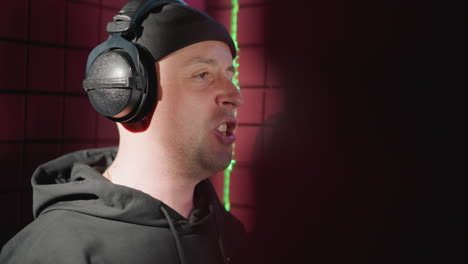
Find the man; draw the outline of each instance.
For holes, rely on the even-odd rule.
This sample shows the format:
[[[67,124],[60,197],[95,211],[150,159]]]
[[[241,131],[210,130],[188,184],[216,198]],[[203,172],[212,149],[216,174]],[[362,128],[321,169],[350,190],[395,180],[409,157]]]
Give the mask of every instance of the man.
[[[157,87],[147,87],[156,91],[156,103],[150,104],[149,111],[136,121],[118,123],[120,138],[118,152],[113,148],[87,150],[69,154],[40,166],[33,175],[34,205],[35,220],[8,242],[1,251],[0,263],[238,263],[242,254],[244,228],[241,223],[223,209],[208,178],[229,165],[232,153],[232,145],[235,139],[234,132],[237,125],[234,112],[243,103],[239,91],[231,81],[234,72],[232,61],[235,54],[234,44],[223,27],[206,15],[179,2],[170,2],[151,11],[142,23],[143,32],[134,40],[150,52],[156,71]],[[200,32],[196,37],[171,31],[182,26]],[[155,41],[152,37],[159,24],[160,36],[164,41]],[[162,24],[167,30],[167,36],[160,28]]]

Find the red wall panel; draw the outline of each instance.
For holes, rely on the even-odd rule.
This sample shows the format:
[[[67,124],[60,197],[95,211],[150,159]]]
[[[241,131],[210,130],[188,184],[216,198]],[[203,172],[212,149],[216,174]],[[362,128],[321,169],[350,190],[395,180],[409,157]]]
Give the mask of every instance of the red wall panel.
[[[87,97],[65,97],[65,110],[64,112],[65,116],[63,124],[64,128],[64,138],[69,139],[91,139],[95,138],[96,134],[96,123],[97,113],[92,107]]]
[[[248,206],[255,206],[254,187],[253,176],[251,168],[242,167],[238,167],[234,169],[231,175],[231,187],[232,191],[230,197],[231,202],[233,205]]]
[[[64,49],[60,48],[40,46],[31,46],[29,49],[29,90],[34,91],[41,91],[62,92],[64,89]]]
[[[65,8],[66,2],[62,0],[31,0],[30,17],[31,21],[30,26],[30,40],[40,42],[59,44],[63,44],[65,39]]]
[[[24,137],[24,95],[8,94],[0,94],[0,113],[9,113],[3,115],[5,120],[2,120],[0,128],[0,141],[18,140],[22,140]]]
[[[74,152],[80,150],[93,148],[95,147],[94,143],[80,142],[67,142],[63,144],[62,147],[61,153],[69,153]]]
[[[116,8],[120,10],[121,6],[122,8],[124,4],[128,2],[127,0],[102,0],[102,4],[103,6],[112,8]]]
[[[2,183],[0,186],[0,192],[18,188],[19,178],[21,174],[22,160],[22,154],[23,145],[19,143],[0,143],[0,164],[2,164],[2,173],[0,173],[0,180]]]
[[[73,2],[69,2],[67,6],[67,13],[68,17],[67,24],[67,44],[71,46],[86,47],[92,48],[98,44],[99,38],[100,27],[99,22],[99,7],[78,3]]]
[[[238,110],[237,118],[241,126],[246,123],[251,124],[256,124],[261,125],[263,121],[263,111],[264,93],[263,89],[256,89],[242,88],[241,92],[244,99],[242,106]]]
[[[243,48],[242,45],[239,54],[239,82],[241,87],[265,87],[266,65],[265,53],[263,47],[247,47]]]
[[[89,53],[87,50],[83,50],[67,49],[66,52],[66,76],[66,84],[65,88],[67,92],[75,93],[85,95],[85,92],[82,86],[82,82],[85,76],[85,72],[87,59]]]
[[[27,39],[27,26],[28,24],[27,7],[28,0],[17,0],[15,1],[2,1],[2,14],[0,17],[0,37],[5,37],[17,39]]]
[[[221,9],[219,10],[214,10],[210,12],[210,15],[219,22],[223,24],[228,30],[230,29],[231,19],[231,11],[228,9]]]
[[[106,40],[109,36],[108,32],[106,30],[106,24],[114,20],[112,19],[119,10],[117,9],[101,9],[101,25],[99,30],[100,32],[99,41],[102,42]]]
[[[206,11],[206,0],[186,0],[185,2],[192,7],[201,10]]]
[[[99,141],[97,142],[95,147],[97,148],[112,147],[116,146],[118,145],[118,141],[116,140],[112,141]]]
[[[26,45],[17,43],[11,43],[4,41],[0,41],[0,91],[5,90],[26,90],[26,52]]]
[[[27,96],[26,104],[27,102],[26,121],[26,137],[29,139],[60,139],[62,136],[63,100],[63,96],[35,95]]]
[[[212,9],[229,8],[231,5],[232,1],[230,0],[206,0],[206,3],[209,8]]]
[[[256,6],[252,7],[240,8],[238,15],[238,41],[240,45],[249,44],[263,45],[265,41],[265,35],[264,31],[265,25],[265,6]]]
[[[114,139],[114,140],[118,139],[118,132],[116,123],[108,119],[101,115],[98,115],[97,124],[98,127],[97,136],[100,139]]]

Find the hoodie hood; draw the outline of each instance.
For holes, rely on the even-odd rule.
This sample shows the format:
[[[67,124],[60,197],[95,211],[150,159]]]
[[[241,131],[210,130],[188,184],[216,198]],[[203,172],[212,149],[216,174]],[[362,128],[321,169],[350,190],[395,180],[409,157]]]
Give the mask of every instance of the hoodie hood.
[[[244,263],[242,259],[245,243],[243,225],[224,209],[218,199],[215,191],[209,180],[202,181],[194,189],[194,208],[188,220],[162,202],[140,191],[110,182],[101,174],[112,163],[116,155],[117,148],[104,148],[80,151],[68,154],[40,166],[32,176],[34,221],[28,225],[7,243],[0,253],[0,263],[85,263],[173,263],[183,264]]]
[[[194,209],[188,220],[167,205],[143,192],[124,186],[111,183],[101,174],[113,161],[117,152],[117,148],[103,148],[80,151],[68,154],[44,164],[37,168],[32,177],[33,197],[33,213],[35,218],[53,210],[69,210],[101,218],[148,226],[169,227],[166,212],[174,225],[179,227],[179,232],[190,231],[186,229],[202,224],[212,212],[214,206],[221,206],[210,182],[206,180],[197,185],[195,190]],[[161,207],[165,208],[165,212],[160,211]]]

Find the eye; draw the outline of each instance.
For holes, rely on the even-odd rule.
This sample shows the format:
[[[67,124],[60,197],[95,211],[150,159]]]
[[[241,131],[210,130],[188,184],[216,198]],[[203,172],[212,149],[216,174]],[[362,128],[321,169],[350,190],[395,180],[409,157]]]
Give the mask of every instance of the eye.
[[[208,72],[203,72],[201,73],[196,75],[196,78],[203,79],[205,79],[208,74]]]

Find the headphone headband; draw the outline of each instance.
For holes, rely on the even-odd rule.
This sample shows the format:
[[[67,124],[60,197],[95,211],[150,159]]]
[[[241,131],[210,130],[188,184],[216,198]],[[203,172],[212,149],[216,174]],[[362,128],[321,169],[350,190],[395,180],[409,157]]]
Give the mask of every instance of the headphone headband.
[[[114,21],[108,23],[106,29],[108,33],[119,33],[127,39],[131,40],[137,36],[141,33],[141,24],[151,11],[159,7],[161,7],[167,4],[175,3],[184,5],[188,5],[184,1],[180,0],[131,0],[113,17]]]
[[[92,51],[89,56],[89,58],[95,58],[100,54],[110,49],[108,48],[110,47],[115,48],[119,48],[127,51],[134,64],[138,69],[139,65],[139,58],[137,48],[130,42],[122,38],[117,35],[111,35],[110,39],[109,39],[105,42],[104,42],[99,45],[94,49]],[[89,70],[93,61],[94,60],[88,60],[87,62],[86,71],[86,76],[89,72]]]

